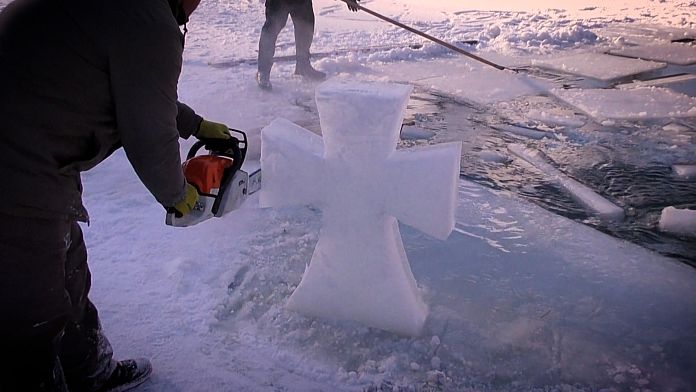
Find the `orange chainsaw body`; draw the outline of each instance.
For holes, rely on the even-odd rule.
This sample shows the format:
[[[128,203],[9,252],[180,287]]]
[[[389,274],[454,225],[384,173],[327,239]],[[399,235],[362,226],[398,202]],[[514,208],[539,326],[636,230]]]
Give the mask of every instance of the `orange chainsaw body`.
[[[216,194],[219,190],[221,186],[223,177],[227,169],[233,165],[232,159],[215,155],[202,155],[186,160],[182,166],[186,181],[195,186],[200,194]]]
[[[173,208],[168,209],[165,221],[167,225],[179,227],[191,226],[214,217],[220,217],[226,213],[240,207],[249,194],[256,192],[261,187],[261,175],[260,170],[256,170],[250,175],[248,171],[242,170],[247,148],[247,138],[245,133],[238,130],[230,129],[231,136],[226,139],[202,139],[194,143],[188,152],[186,161],[182,165],[183,173],[187,182],[197,189],[199,196],[190,212],[184,215],[180,214]],[[210,152],[204,155],[197,155],[202,147]]]

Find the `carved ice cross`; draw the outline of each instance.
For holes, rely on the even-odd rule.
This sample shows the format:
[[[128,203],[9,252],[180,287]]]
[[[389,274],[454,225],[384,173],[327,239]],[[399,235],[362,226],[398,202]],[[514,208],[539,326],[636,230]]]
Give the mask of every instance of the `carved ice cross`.
[[[289,299],[288,308],[313,316],[354,320],[373,327],[409,335],[419,335],[427,316],[427,308],[422,299],[409,265],[396,219],[440,239],[446,239],[454,226],[454,213],[456,202],[456,187],[460,165],[461,143],[450,143],[396,151],[399,132],[411,87],[399,84],[326,82],[317,89],[316,98],[323,138],[286,120],[278,119],[262,130],[262,162],[263,184],[260,197],[261,207],[277,207],[293,205],[315,205],[323,211],[322,229],[310,263],[299,285]]]

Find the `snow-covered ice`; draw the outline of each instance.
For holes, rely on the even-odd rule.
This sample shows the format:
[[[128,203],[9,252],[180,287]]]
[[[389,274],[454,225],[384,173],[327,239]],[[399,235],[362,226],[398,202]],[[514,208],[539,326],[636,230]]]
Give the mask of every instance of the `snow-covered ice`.
[[[308,267],[299,285],[288,300],[288,308],[305,314],[327,318],[355,320],[370,326],[412,336],[420,335],[427,315],[427,310],[410,268],[397,223],[398,219],[440,239],[446,239],[454,226],[454,213],[461,147],[457,142],[399,152],[395,151],[404,112],[411,90],[410,86],[395,84],[355,82],[327,82],[317,89],[316,96],[324,142],[315,134],[286,121],[277,120],[262,130],[262,152],[261,157],[264,185],[259,198],[263,207],[280,207],[295,204],[313,204],[323,210],[323,224],[320,237]]]
[[[659,226],[660,230],[676,234],[696,237],[696,210],[688,209],[681,209],[673,207],[668,207],[663,209],[660,217]]]

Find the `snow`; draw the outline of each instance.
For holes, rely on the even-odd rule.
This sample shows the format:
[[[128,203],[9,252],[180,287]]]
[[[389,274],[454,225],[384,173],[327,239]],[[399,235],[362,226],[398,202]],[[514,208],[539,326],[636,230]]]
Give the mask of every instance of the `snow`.
[[[687,44],[673,43],[671,44],[657,44],[638,46],[629,46],[618,49],[614,49],[609,52],[612,54],[661,62],[686,66],[696,64],[696,46]]]
[[[665,88],[650,87],[627,90],[623,89],[575,89],[571,90],[554,89],[550,92],[555,96],[598,120],[613,119],[646,119],[692,117],[696,116],[696,98],[681,94]]]
[[[530,148],[517,144],[510,144],[507,149],[515,155],[532,164],[569,193],[575,200],[586,208],[592,213],[606,220],[620,220],[624,218],[624,210],[582,184],[569,177],[551,165],[548,160],[541,151]]]
[[[676,234],[688,236],[696,237],[696,210],[686,209],[680,209],[673,207],[668,207],[663,209],[660,217],[659,226],[660,230]]]
[[[666,64],[658,62],[654,62],[637,59],[633,59],[592,52],[585,52],[553,58],[532,60],[532,64],[536,66],[548,69],[591,78],[602,81],[607,82],[664,68]]]
[[[300,282],[319,239],[323,215],[314,207],[289,206],[307,197],[320,198],[311,170],[287,174],[311,185],[308,190],[287,188],[276,203],[287,201],[287,208],[260,209],[258,195],[252,195],[240,210],[187,229],[164,226],[164,212],[138,180],[121,150],[106,161],[84,175],[85,201],[92,219],[84,228],[93,276],[91,298],[99,307],[103,325],[118,357],[147,356],[154,362],[154,376],[138,391],[359,391],[376,386],[383,390],[506,391],[693,390],[694,330],[696,326],[696,272],[691,267],[549,212],[507,193],[459,180],[455,231],[444,243],[405,225],[398,226],[413,274],[429,312],[420,337],[404,337],[345,321],[326,321],[289,311],[285,304]],[[695,4],[687,0],[552,1],[366,0],[362,4],[504,65],[528,64],[533,59],[571,55],[579,51],[603,52],[629,44],[668,44],[670,39],[696,37]],[[345,5],[332,0],[314,0],[317,22],[313,52],[328,54],[314,64],[334,78],[411,83],[494,109],[517,104],[536,122],[574,128],[586,119],[571,107],[562,112],[547,112],[528,97],[550,91],[550,81],[489,69],[364,14],[347,12]],[[272,71],[273,93],[261,92],[254,83],[255,65],[215,68],[210,63],[255,58],[263,15],[263,3],[257,0],[204,0],[189,24],[179,97],[206,117],[250,133],[249,160],[261,157],[261,128],[321,130],[314,101],[315,85],[292,78],[294,64],[278,62]],[[651,115],[688,139],[693,99],[664,90],[636,89],[627,92],[568,90],[572,107],[606,116],[607,126],[621,123],[620,118],[649,119]],[[302,145],[283,144],[292,163],[303,157],[305,169],[320,160],[324,142],[303,132]],[[295,53],[291,22],[279,37],[278,55]],[[490,148],[475,158],[501,165],[508,161],[507,153]],[[597,127],[590,117],[577,135]],[[686,151],[682,162],[689,162],[688,145],[676,146]],[[182,141],[183,154],[194,141]],[[474,46],[460,43],[476,39]]]
[[[264,183],[260,198],[263,207],[279,207],[291,204],[311,204],[323,210],[323,223],[319,240],[301,282],[288,300],[288,309],[308,315],[332,319],[354,320],[369,326],[412,336],[420,335],[427,315],[427,307],[422,299],[408,262],[397,223],[398,219],[440,239],[446,239],[454,226],[455,193],[462,145],[451,143],[395,153],[404,112],[411,90],[410,86],[396,84],[329,81],[317,88],[316,96],[323,138],[286,121],[276,120],[262,131],[262,150],[261,159]]]

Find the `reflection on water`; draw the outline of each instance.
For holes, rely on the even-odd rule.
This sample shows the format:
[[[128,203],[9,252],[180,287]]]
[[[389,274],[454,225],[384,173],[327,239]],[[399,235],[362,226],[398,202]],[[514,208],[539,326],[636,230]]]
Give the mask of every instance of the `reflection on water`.
[[[696,181],[679,180],[672,175],[671,165],[696,161],[696,119],[682,120],[678,123],[631,121],[598,123],[549,97],[532,97],[485,107],[424,91],[417,91],[412,98],[407,115],[418,127],[436,132],[434,137],[426,141],[403,140],[402,145],[458,140],[463,142],[461,177],[495,189],[510,191],[550,211],[589,225],[602,231],[696,266],[696,240],[660,232],[657,228],[661,210],[668,206],[696,208]],[[507,153],[509,143],[522,143],[543,151],[558,169],[625,209],[626,217],[622,222],[605,222],[589,214],[540,171]],[[539,112],[564,115],[539,116]]]

